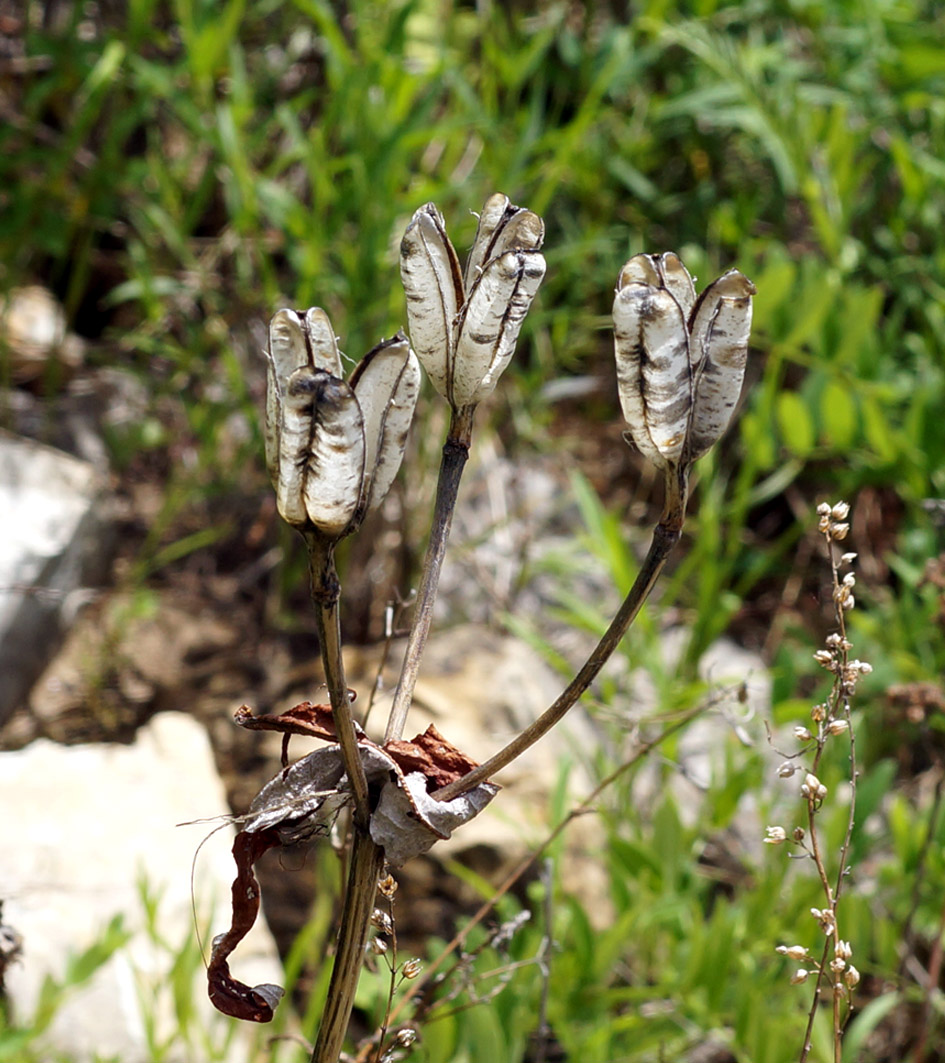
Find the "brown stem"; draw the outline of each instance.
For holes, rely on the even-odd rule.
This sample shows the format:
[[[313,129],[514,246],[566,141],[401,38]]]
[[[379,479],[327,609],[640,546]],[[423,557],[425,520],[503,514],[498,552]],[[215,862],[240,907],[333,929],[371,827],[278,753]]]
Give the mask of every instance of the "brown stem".
[[[492,776],[513,761],[557,724],[591,684],[620,642],[654,586],[671,551],[680,538],[688,494],[688,465],[669,469],[666,474],[666,500],[662,516],[654,531],[650,547],[632,587],[609,627],[574,679],[550,707],[511,742],[481,765],[452,783],[434,792],[432,796],[441,801],[448,800],[474,787]]]
[[[339,604],[340,588],[334,561],[334,542],[326,540],[314,532],[305,537],[308,547],[311,581],[311,594],[314,606],[326,683],[329,692],[333,720],[341,751],[343,763],[349,779],[354,799],[354,820],[359,832],[367,832],[370,815],[367,782],[357,745],[351,711],[342,653]]]
[[[385,736],[385,742],[401,738],[416,683],[422,656],[431,626],[433,608],[448,540],[460,482],[469,451],[475,405],[454,409],[443,450],[438,480],[432,527],[419,588],[413,624],[409,635],[399,682],[395,693]]]
[[[310,1063],[338,1063],[349,1022],[364,956],[377,883],[383,867],[384,851],[356,826],[336,952],[326,1003]]]

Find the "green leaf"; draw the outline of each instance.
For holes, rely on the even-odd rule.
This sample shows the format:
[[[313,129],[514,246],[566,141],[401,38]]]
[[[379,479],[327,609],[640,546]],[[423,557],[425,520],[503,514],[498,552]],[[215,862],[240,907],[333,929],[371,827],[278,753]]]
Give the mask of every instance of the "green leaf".
[[[823,440],[838,450],[845,450],[853,446],[857,436],[858,426],[857,403],[851,388],[835,380],[831,380],[825,385],[820,398],[820,416]]]
[[[797,392],[787,391],[778,395],[776,402],[776,417],[781,437],[786,447],[798,457],[806,457],[812,450],[815,444],[815,428],[807,405]]]

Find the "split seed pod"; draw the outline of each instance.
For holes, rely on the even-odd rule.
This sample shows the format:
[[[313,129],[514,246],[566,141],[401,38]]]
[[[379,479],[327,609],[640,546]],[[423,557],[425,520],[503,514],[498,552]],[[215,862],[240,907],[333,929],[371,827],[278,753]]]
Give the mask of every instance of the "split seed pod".
[[[475,405],[491,393],[514,352],[521,326],[545,273],[545,260],[539,251],[544,237],[544,223],[535,213],[510,204],[508,197],[497,192],[486,201],[479,219],[478,229],[463,277],[457,254],[447,235],[442,215],[431,202],[417,211],[408,226],[401,245],[401,272],[406,295],[411,341],[434,386],[455,409]]]
[[[331,540],[353,532],[368,511],[377,507],[387,493],[400,466],[419,391],[420,366],[403,333],[380,343],[364,358],[347,384],[342,378],[341,359],[330,320],[321,308],[311,308],[303,314],[289,309],[278,310],[270,325],[267,402],[265,434],[267,466],[276,491],[278,512],[293,527],[313,527]]]
[[[638,254],[627,262],[619,275],[613,310],[618,387],[623,414],[629,426],[628,436],[651,462],[664,470],[702,456],[726,430],[740,395],[747,357],[754,285],[737,270],[731,270],[707,287],[697,301],[692,279],[679,257],[669,251],[659,256]]]

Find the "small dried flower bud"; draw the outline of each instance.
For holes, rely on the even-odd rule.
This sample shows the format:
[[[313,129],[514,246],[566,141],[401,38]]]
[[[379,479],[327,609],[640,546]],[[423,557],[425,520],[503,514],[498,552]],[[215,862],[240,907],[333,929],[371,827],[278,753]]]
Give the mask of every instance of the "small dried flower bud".
[[[852,564],[858,556],[856,552],[847,552],[842,555],[840,559],[842,563],[848,564]]]
[[[830,963],[830,969],[835,975],[839,975],[846,967],[846,961],[839,957],[835,957]]]
[[[401,972],[404,978],[409,979],[414,979],[420,974],[422,967],[421,961],[417,958],[413,958],[402,965]]]
[[[864,675],[872,673],[873,669],[872,665],[867,662],[863,662],[855,659],[851,664],[851,667],[855,668],[861,675]]]
[[[856,580],[854,573],[850,572],[844,576],[842,581],[843,585],[851,588],[855,586]]]
[[[852,956],[852,948],[848,942],[844,940],[839,940],[836,945],[835,949],[835,953],[837,957],[848,961]]]
[[[827,788],[821,783],[817,777],[810,773],[807,773],[803,784],[801,788],[801,795],[810,800],[823,800],[827,794]]]
[[[833,720],[827,725],[827,729],[830,734],[834,736],[838,736],[845,733],[849,730],[849,723],[845,720]]]
[[[811,711],[811,717],[814,722],[820,723],[826,718],[827,706],[821,703],[814,706]]]
[[[816,511],[819,517],[830,517],[830,505],[827,503],[820,503],[817,507]]]
[[[393,896],[397,891],[398,885],[392,875],[388,874],[385,878],[381,879],[378,883],[378,889],[381,894],[389,898]]]
[[[830,511],[831,518],[835,521],[841,521],[845,520],[849,513],[850,507],[848,503],[844,502],[839,502],[832,507]]]
[[[790,984],[795,985],[803,983],[807,980],[809,974],[808,970],[799,967],[793,974],[790,980]]]
[[[763,840],[765,844],[779,845],[786,841],[786,833],[783,827],[777,826],[769,826],[765,828],[767,834]]]
[[[833,653],[827,650],[818,650],[813,655],[814,661],[829,670],[835,670],[835,661]]]
[[[825,640],[825,644],[832,649],[837,649],[841,645],[842,637],[839,633],[835,632],[828,635]]]
[[[831,525],[830,532],[833,539],[837,541],[841,541],[846,538],[849,531],[849,524],[845,523],[835,523]]]
[[[844,982],[848,988],[852,989],[860,982],[860,974],[856,967],[852,965],[849,965],[844,973],[843,978]]]
[[[792,839],[796,844],[800,844],[804,842],[806,835],[805,829],[801,827],[795,827],[792,833]]]
[[[388,934],[392,932],[392,921],[389,915],[382,910],[375,908],[371,917],[371,925],[381,933]]]
[[[795,961],[804,960],[808,954],[808,950],[802,945],[786,946],[777,946],[776,951],[780,954],[786,956]]]
[[[798,725],[794,727],[793,732],[794,738],[798,741],[806,742],[812,740],[813,736],[811,732],[806,727]]]
[[[370,950],[376,955],[384,955],[388,950],[388,944],[383,938],[375,937],[370,940]]]
[[[799,769],[797,765],[790,761],[785,761],[777,768],[777,773],[780,778],[791,778]]]
[[[417,1037],[416,1031],[411,1028],[405,1028],[399,1031],[395,1039],[396,1043],[402,1047],[408,1047],[414,1043]]]
[[[810,908],[812,916],[818,921],[822,930],[826,933],[831,933],[835,925],[836,921],[833,911],[829,909]]]

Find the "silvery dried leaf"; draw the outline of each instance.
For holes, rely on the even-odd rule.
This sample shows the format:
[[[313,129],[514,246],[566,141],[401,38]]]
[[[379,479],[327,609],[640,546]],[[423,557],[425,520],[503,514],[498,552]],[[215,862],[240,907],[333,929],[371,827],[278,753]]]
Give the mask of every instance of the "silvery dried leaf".
[[[620,403],[633,441],[644,455],[660,469],[680,460],[685,442],[691,402],[688,333],[681,306],[666,288],[630,281],[616,293],[613,309],[616,363]],[[648,275],[650,263],[640,260],[646,256],[638,256],[621,270],[620,280],[629,276]]]
[[[730,270],[706,288],[700,297],[692,313],[690,350],[692,359],[694,400],[690,426],[688,452],[691,461],[699,458],[718,440],[729,424],[740,396],[745,371],[752,314],[752,297],[757,289],[739,270]]]
[[[445,397],[449,397],[454,320],[463,300],[462,278],[457,255],[447,236],[443,219],[436,207],[431,203],[419,209],[408,226],[401,244],[401,272],[406,298],[411,343],[436,389]]]
[[[369,511],[376,508],[386,495],[400,467],[420,388],[420,368],[418,360],[402,332],[378,345],[360,362],[350,381],[362,412],[365,442],[365,479],[361,507]]]
[[[521,326],[545,273],[545,259],[536,251],[512,251],[492,259],[485,267],[472,287],[462,313],[452,381],[451,402],[458,407],[477,403],[493,391],[498,380],[513,355]]]
[[[399,867],[414,857],[428,851],[437,840],[449,838],[453,830],[473,818],[492,800],[500,788],[492,784],[485,783],[449,801],[435,801],[427,791],[427,777],[419,772],[412,772],[383,787],[378,805],[371,818],[370,829],[372,840],[384,848],[386,861],[391,867]]]
[[[253,833],[272,828],[278,829],[284,844],[326,830],[350,794],[338,788],[345,773],[339,747],[333,745],[318,750],[298,761],[266,783],[253,800],[243,824],[243,830]]]

